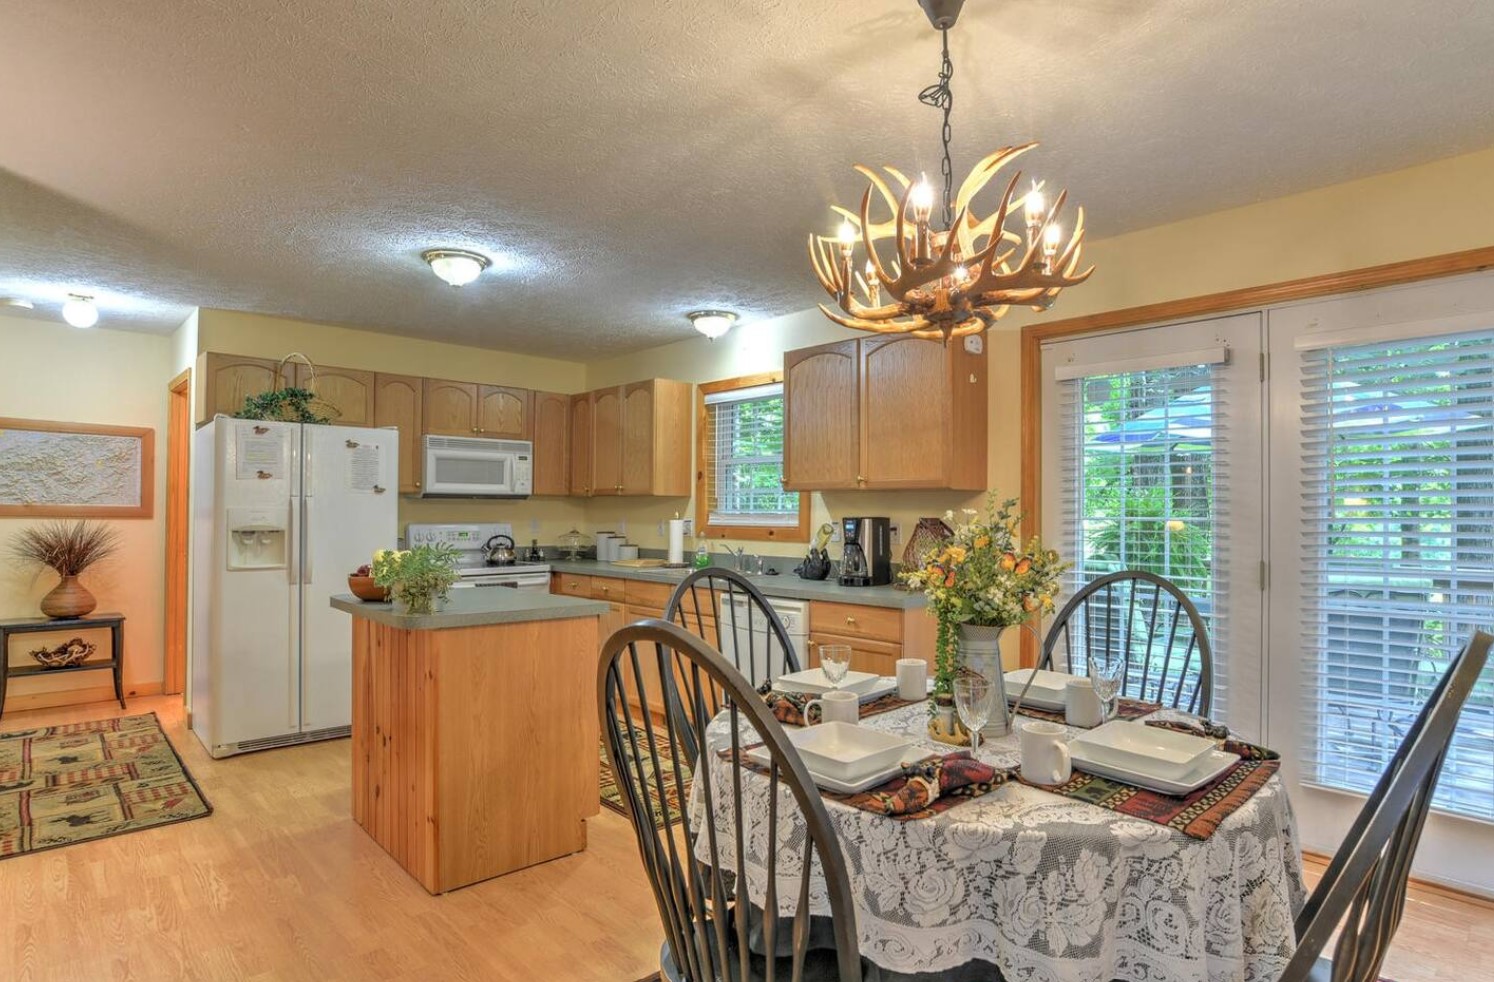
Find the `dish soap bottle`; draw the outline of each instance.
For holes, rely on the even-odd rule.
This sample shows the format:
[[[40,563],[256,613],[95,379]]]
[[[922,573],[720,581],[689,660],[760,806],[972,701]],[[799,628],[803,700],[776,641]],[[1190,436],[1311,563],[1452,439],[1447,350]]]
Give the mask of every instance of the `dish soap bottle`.
[[[702,537],[698,539],[697,546],[695,551],[693,564],[695,569],[703,569],[709,567],[711,563],[709,552],[705,538]]]

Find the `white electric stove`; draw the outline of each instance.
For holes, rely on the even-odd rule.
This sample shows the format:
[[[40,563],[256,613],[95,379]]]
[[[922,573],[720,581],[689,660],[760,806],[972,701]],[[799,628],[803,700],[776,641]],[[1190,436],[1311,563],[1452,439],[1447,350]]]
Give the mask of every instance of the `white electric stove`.
[[[411,524],[405,529],[408,546],[446,544],[458,551],[459,578],[454,588],[502,587],[549,592],[551,567],[544,563],[523,562],[507,565],[489,565],[486,561],[486,543],[495,535],[513,536],[511,523]]]

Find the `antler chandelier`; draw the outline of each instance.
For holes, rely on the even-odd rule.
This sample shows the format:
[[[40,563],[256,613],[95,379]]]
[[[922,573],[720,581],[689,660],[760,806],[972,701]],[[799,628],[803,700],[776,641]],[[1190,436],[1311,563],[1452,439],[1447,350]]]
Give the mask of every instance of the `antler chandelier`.
[[[1042,182],[1036,182],[1014,202],[1021,171],[1012,175],[995,211],[983,218],[975,212],[974,199],[1001,169],[1037,143],[1003,148],[981,160],[954,193],[950,153],[953,67],[949,52],[948,33],[965,0],[918,0],[944,41],[939,81],[920,92],[919,101],[942,110],[943,230],[930,226],[935,193],[924,177],[915,182],[894,167],[884,166],[887,179],[863,164],[854,168],[870,181],[856,213],[834,204],[832,208],[843,220],[833,238],[810,233],[808,245],[816,276],[840,310],[821,304],[824,315],[847,328],[943,340],[981,332],[997,322],[1013,304],[1047,310],[1063,288],[1085,282],[1094,267],[1079,271],[1084,231],[1083,208],[1076,209],[1073,233],[1066,240],[1058,216],[1068,198],[1065,190],[1048,207]],[[873,190],[891,211],[888,219],[875,222],[871,216]],[[891,238],[894,257],[888,264],[877,244]],[[864,268],[856,270],[855,255],[858,239],[865,252]],[[1007,229],[1007,221],[1021,211],[1021,232]]]

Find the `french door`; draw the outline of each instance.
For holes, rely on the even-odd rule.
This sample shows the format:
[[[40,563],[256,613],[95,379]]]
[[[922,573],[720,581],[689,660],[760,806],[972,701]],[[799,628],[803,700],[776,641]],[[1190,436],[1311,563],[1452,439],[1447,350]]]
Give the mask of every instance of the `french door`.
[[[1279,750],[1306,849],[1333,850],[1451,658],[1476,629],[1494,626],[1494,278],[1482,274],[1273,309],[1268,314],[1270,432],[1270,641],[1268,739]],[[1482,892],[1494,892],[1494,670],[1487,670],[1467,702],[1445,763],[1414,866],[1419,874]]]
[[[1262,702],[1265,664],[1262,591],[1264,469],[1262,465],[1262,368],[1263,314],[1251,313],[1052,342],[1043,345],[1043,539],[1073,563],[1065,596],[1099,576],[1122,569],[1144,569],[1172,579],[1191,597],[1207,624],[1214,655],[1213,714],[1248,739],[1263,733]]]

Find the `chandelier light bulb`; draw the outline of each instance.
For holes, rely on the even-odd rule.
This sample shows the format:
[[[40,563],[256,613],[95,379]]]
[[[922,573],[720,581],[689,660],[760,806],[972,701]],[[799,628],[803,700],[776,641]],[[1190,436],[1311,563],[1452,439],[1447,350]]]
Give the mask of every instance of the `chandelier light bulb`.
[[[466,250],[452,249],[431,249],[423,253],[421,258],[429,264],[433,272],[442,280],[454,287],[460,287],[473,281],[491,264],[491,260],[482,254]]]
[[[686,316],[695,328],[708,339],[713,341],[725,335],[739,318],[735,312],[720,310],[698,310],[689,312]]]
[[[914,185],[909,198],[916,220],[920,222],[926,222],[931,214],[934,201],[934,190],[925,177],[921,176],[919,181]]]
[[[62,307],[62,316],[67,323],[76,328],[91,328],[98,322],[99,316],[98,310],[91,297],[72,293]]]
[[[842,255],[846,257],[850,257],[857,239],[857,231],[854,225],[848,220],[843,220],[839,227],[837,237]]]
[[[962,265],[956,267],[952,274],[954,282],[958,285],[962,285],[968,282],[970,278],[970,274],[967,267]]]
[[[1029,225],[1034,226],[1042,222],[1046,207],[1045,198],[1034,179],[1032,187],[1025,199],[1025,216]]]
[[[1061,225],[1057,223],[1052,223],[1047,226],[1044,235],[1044,241],[1045,251],[1054,252],[1063,240],[1063,234]]]

